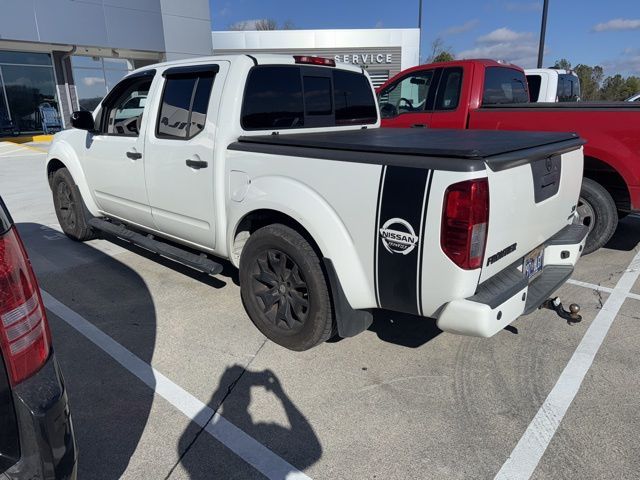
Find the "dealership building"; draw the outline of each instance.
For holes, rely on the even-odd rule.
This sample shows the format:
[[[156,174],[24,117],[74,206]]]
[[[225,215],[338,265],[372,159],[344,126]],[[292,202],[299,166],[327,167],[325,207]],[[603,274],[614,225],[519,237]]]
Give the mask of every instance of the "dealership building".
[[[194,56],[211,55],[211,20],[208,0],[32,0],[3,0],[0,16],[0,137],[9,132],[29,133],[43,131],[42,106],[53,107],[59,114],[63,127],[68,126],[70,113],[80,108],[92,109],[112,86],[132,69],[160,61]]]
[[[62,128],[70,127],[70,114],[77,109],[92,110],[112,87],[132,69],[160,61],[216,54],[276,53],[319,55],[362,66],[367,69],[376,85],[403,69],[418,64],[419,29],[411,29],[236,31],[212,32],[209,0],[3,0],[0,18],[0,137],[19,133],[28,134],[46,131],[46,121],[53,113]]]
[[[416,28],[408,29],[348,29],[326,30],[278,30],[256,31],[212,31],[213,54],[245,54],[274,53],[296,55],[313,55],[333,58],[338,61],[361,65],[366,68],[376,86],[381,84],[389,78],[402,70],[417,65],[419,61],[419,51],[420,31]]]

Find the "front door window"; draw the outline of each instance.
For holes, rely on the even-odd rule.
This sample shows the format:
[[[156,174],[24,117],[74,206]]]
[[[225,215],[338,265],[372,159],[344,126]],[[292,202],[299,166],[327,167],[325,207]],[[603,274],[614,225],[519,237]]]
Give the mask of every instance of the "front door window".
[[[432,70],[413,73],[407,76],[383,90],[379,95],[379,103],[382,118],[392,118],[407,113],[415,113],[424,112],[431,87],[434,73]]]
[[[113,102],[109,102],[105,107],[105,111],[102,118],[106,120],[104,129],[104,133],[113,135],[134,136],[138,136],[140,131],[144,109],[152,80],[148,78],[144,78],[133,82],[118,95]]]

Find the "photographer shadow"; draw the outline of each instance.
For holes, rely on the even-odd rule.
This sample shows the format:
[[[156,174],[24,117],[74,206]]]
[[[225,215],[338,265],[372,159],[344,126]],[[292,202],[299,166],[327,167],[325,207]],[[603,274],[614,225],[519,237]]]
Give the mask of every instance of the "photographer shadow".
[[[280,472],[275,476],[272,471],[270,477],[286,479],[287,475],[302,471],[317,462],[322,457],[322,446],[310,423],[285,392],[279,380],[271,370],[257,371],[246,370],[238,364],[227,368],[220,379],[218,387],[212,395],[207,407],[199,415],[207,414],[210,418],[212,410],[220,414],[223,418],[266,447],[284,460],[275,471]],[[220,443],[211,439],[205,430],[213,425],[211,417],[207,425],[194,437],[192,430],[194,423],[182,433],[178,446],[178,453],[181,457],[182,467],[191,479],[229,478],[260,478],[257,472],[243,462],[235,461],[226,448],[222,448]],[[262,388],[270,394],[267,406],[262,398],[260,403],[265,407],[270,418],[281,407],[285,414],[289,427],[273,421],[254,421],[249,409],[251,402],[252,388]]]

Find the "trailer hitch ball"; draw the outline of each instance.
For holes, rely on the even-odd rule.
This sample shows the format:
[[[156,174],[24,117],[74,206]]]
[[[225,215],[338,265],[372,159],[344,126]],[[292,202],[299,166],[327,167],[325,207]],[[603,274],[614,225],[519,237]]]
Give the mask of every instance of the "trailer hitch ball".
[[[583,316],[579,315],[580,310],[580,306],[574,303],[570,304],[569,311],[565,310],[558,296],[547,300],[538,308],[544,308],[552,310],[556,312],[558,316],[566,320],[569,325],[580,322]]]

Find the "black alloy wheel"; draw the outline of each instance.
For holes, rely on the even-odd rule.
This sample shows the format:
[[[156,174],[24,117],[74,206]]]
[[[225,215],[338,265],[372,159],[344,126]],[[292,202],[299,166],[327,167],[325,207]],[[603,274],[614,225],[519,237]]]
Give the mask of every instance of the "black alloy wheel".
[[[272,224],[261,228],[252,233],[243,248],[240,260],[240,283],[242,300],[250,319],[265,336],[274,342],[291,350],[300,351],[309,349],[330,338],[334,330],[335,322],[332,303],[328,285],[317,250],[299,232],[288,226],[281,224]]]
[[[254,293],[262,304],[264,314],[275,326],[284,330],[299,330],[308,318],[310,304],[308,286],[300,272],[300,268],[286,253],[271,248],[259,255],[254,263],[253,276],[253,285]]]

